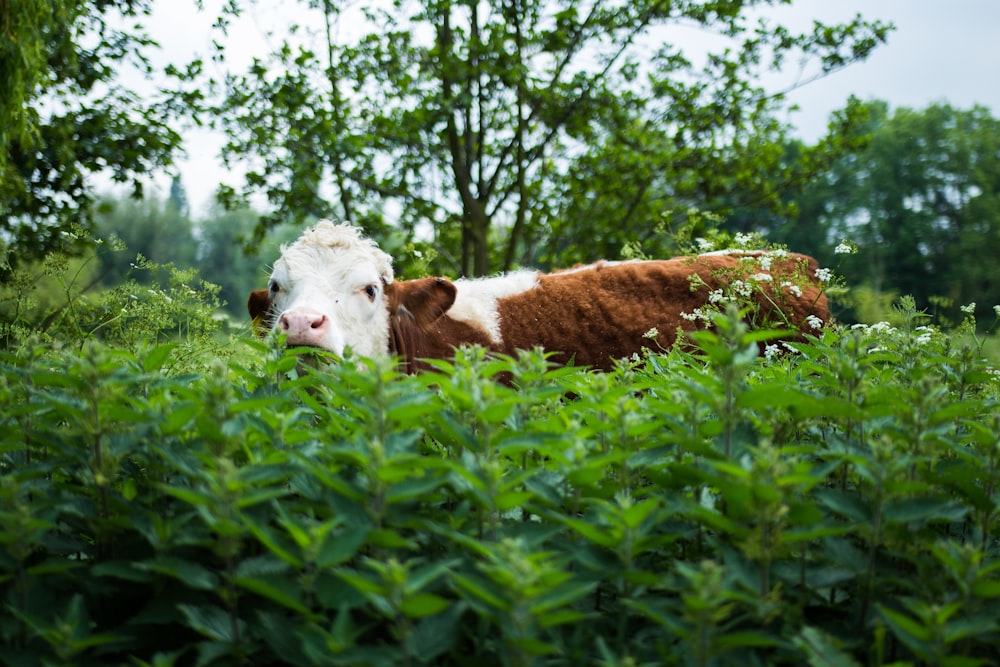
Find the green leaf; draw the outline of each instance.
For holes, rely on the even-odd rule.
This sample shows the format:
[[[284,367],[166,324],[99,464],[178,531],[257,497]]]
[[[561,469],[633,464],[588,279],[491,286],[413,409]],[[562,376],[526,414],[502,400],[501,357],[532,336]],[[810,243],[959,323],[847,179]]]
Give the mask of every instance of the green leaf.
[[[525,503],[533,498],[534,494],[530,491],[511,490],[502,492],[496,496],[495,501],[496,506],[499,511],[504,512],[513,508],[522,507]]]
[[[398,481],[390,486],[386,493],[386,502],[391,505],[424,497],[442,485],[443,480],[437,475],[423,471],[424,474],[417,475],[411,467],[408,472],[397,476],[403,481]]]
[[[418,544],[412,539],[407,538],[401,535],[398,531],[390,529],[375,529],[370,531],[367,536],[368,543],[374,546],[387,549],[404,549],[415,550]]]
[[[458,573],[452,574],[452,581],[454,582],[459,593],[465,593],[467,600],[469,596],[474,599],[483,603],[497,610],[504,610],[509,608],[509,603],[500,596],[492,592],[473,578]]]
[[[815,497],[820,504],[832,510],[838,514],[858,523],[866,523],[872,521],[872,512],[866,501],[855,492],[845,492],[831,488],[820,488],[815,491]]]
[[[353,527],[350,529],[346,529],[337,534],[328,533],[325,541],[320,549],[316,559],[316,564],[321,570],[344,563],[359,552],[368,539],[368,530],[358,527]]]
[[[597,587],[598,583],[593,581],[570,580],[546,591],[538,596],[529,607],[531,613],[541,616],[545,615],[552,610],[569,605],[584,596],[589,594]]]
[[[140,562],[135,564],[136,568],[166,575],[178,580],[191,588],[202,590],[214,590],[219,586],[218,576],[210,570],[195,562],[175,557],[161,557],[153,561]]]
[[[440,596],[429,593],[417,593],[404,599],[400,607],[401,612],[409,618],[421,618],[442,612],[450,606],[452,602]]]
[[[148,571],[137,564],[130,561],[108,561],[94,566],[90,571],[94,576],[100,577],[105,576],[112,577],[126,581],[139,582],[149,582],[152,578]]]
[[[238,576],[233,579],[238,586],[255,593],[299,614],[306,616],[311,612],[303,603],[301,599],[301,590],[295,579],[274,577],[266,579],[260,577]]]
[[[552,644],[533,637],[527,637],[523,638],[517,638],[509,640],[511,644],[530,655],[537,656],[552,655],[558,652],[558,648]]]
[[[971,590],[976,597],[985,598],[993,598],[1000,597],[1000,581],[993,579],[978,579],[971,584]]]
[[[626,526],[631,529],[636,529],[654,512],[659,508],[660,503],[659,499],[654,497],[643,500],[627,508],[623,516]]]
[[[615,549],[619,543],[619,539],[606,530],[600,527],[592,525],[585,521],[578,519],[563,517],[560,520],[566,525],[575,531],[576,533],[590,542],[611,549]]]
[[[276,556],[294,568],[302,568],[302,559],[291,552],[283,545],[279,543],[279,537],[270,526],[262,525],[258,524],[252,517],[243,516],[244,521],[243,524],[257,539],[260,543],[266,547],[270,553]]]
[[[859,667],[859,663],[843,651],[839,643],[825,632],[809,626],[804,626],[794,639],[794,643],[806,653],[810,667]]]
[[[176,343],[169,343],[158,346],[147,352],[142,362],[144,371],[148,372],[159,371],[166,362],[169,357],[171,352],[177,347]]]
[[[892,523],[902,523],[942,521],[958,522],[963,520],[968,513],[970,508],[951,499],[945,498],[915,498],[898,501],[894,501],[886,503],[883,514],[885,521]]]
[[[453,647],[458,641],[460,630],[460,619],[466,608],[465,604],[459,602],[451,605],[442,613],[422,618],[416,625],[406,640],[407,647],[417,659],[425,663],[430,663]]]
[[[931,638],[931,630],[922,625],[907,615],[888,608],[880,604],[876,607],[896,637],[919,655],[925,655],[927,650],[927,643]]]
[[[233,619],[231,615],[222,609],[211,606],[197,606],[186,604],[182,604],[177,606],[182,613],[188,626],[209,639],[224,642],[233,642],[237,639],[233,636]],[[245,624],[242,620],[236,619],[236,625],[240,631],[241,635],[245,633]]]

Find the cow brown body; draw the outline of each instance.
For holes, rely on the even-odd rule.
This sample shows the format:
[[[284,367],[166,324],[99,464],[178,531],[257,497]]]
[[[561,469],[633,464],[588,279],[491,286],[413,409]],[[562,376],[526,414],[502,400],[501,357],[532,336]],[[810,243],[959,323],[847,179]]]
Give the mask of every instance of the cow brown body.
[[[498,353],[513,354],[519,349],[545,348],[557,362],[609,369],[616,359],[631,356],[646,347],[668,348],[674,341],[678,330],[690,331],[705,326],[691,315],[708,304],[712,293],[730,288],[735,280],[752,280],[756,286],[749,298],[756,302],[758,322],[806,330],[829,317],[827,300],[816,277],[818,265],[811,257],[783,252],[771,255],[763,270],[759,265],[767,252],[736,253],[712,254],[653,261],[603,262],[549,274],[518,274],[517,287],[491,292],[489,280],[504,281],[505,277],[475,281],[450,281],[439,277],[400,281],[383,278],[384,300],[372,304],[388,311],[388,338],[384,353],[401,356],[411,372],[426,366],[419,360],[449,358],[460,345],[478,344]],[[309,308],[307,320],[273,312],[268,290],[253,292],[247,306],[253,318],[264,327],[274,326],[298,337],[291,344],[310,344],[316,328],[329,325],[327,316]],[[794,277],[794,286],[784,278]]]

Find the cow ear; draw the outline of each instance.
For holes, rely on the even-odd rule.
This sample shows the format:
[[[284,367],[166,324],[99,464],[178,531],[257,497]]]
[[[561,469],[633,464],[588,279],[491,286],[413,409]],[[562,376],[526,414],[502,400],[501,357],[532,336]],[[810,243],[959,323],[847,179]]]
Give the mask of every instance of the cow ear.
[[[252,321],[254,332],[259,336],[265,336],[271,324],[267,320],[271,309],[272,303],[269,290],[265,289],[251,291],[247,304],[248,311]]]
[[[454,303],[457,291],[453,283],[443,278],[424,278],[407,281],[395,281],[386,285],[386,293],[389,298],[389,308],[391,315],[408,313],[419,326],[423,327],[432,323],[442,316]]]

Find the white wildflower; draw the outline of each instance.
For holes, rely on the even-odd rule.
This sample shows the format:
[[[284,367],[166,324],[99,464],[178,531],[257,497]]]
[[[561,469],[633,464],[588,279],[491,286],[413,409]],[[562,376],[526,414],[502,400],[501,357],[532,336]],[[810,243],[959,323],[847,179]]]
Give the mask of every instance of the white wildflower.
[[[680,317],[689,321],[696,322],[701,320],[707,323],[711,323],[713,310],[700,307],[689,313],[680,312]]]
[[[913,330],[919,334],[914,340],[917,344],[924,345],[931,342],[935,329],[929,326],[918,326]]]
[[[802,291],[800,287],[796,285],[789,281],[784,281],[781,283],[781,287],[788,290],[789,293],[796,297],[802,297]]]
[[[740,280],[736,280],[731,285],[734,292],[738,295],[745,298],[750,297],[752,293],[752,285],[746,281]]]
[[[752,239],[752,235],[737,232],[734,237],[734,242],[739,246],[743,247],[747,246]]]
[[[643,335],[644,338],[655,339],[657,338],[659,334],[657,328],[653,327],[644,334]]]
[[[964,313],[969,315],[973,315],[975,311],[976,307],[976,302],[972,302],[968,304],[960,307],[960,310]]]
[[[779,249],[774,249],[769,251],[770,255],[777,258],[785,258],[788,254],[788,250],[781,248],[777,248]]]
[[[828,268],[818,268],[815,272],[815,276],[819,282],[829,282],[832,278],[832,270]]]
[[[807,315],[806,321],[812,329],[818,329],[822,328],[823,324],[822,319],[815,315]]]
[[[854,245],[844,241],[842,241],[834,250],[834,254],[854,254],[857,252],[857,248]]]
[[[881,321],[868,327],[868,333],[881,334],[891,334],[896,332],[896,328],[892,326],[886,321]]]
[[[775,358],[779,352],[779,347],[775,344],[770,344],[765,346],[764,355],[766,359],[771,360]]]
[[[696,245],[700,251],[708,251],[713,249],[714,245],[712,242],[702,237],[695,238]]]
[[[757,260],[760,267],[763,271],[770,271],[773,258],[772,254],[763,254],[758,256]]]
[[[772,275],[765,273],[756,273],[751,276],[752,279],[758,282],[767,282],[773,280]]]
[[[717,289],[710,292],[708,296],[708,301],[711,303],[721,303],[726,301],[726,297],[722,289]]]
[[[996,317],[1000,318],[1000,305],[994,305],[993,308]]]

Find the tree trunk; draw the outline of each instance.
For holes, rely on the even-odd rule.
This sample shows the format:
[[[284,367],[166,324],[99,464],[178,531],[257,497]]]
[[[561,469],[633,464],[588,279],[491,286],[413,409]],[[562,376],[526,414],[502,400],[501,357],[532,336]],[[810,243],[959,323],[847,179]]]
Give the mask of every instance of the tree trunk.
[[[462,274],[469,276],[483,276],[489,272],[489,233],[491,221],[486,209],[486,198],[477,196],[474,191],[473,164],[475,151],[468,150],[471,146],[468,136],[463,140],[457,117],[462,112],[454,97],[453,88],[455,84],[449,72],[449,61],[452,57],[453,36],[451,31],[449,6],[444,8],[437,33],[440,57],[442,61],[442,102],[447,120],[446,134],[450,165],[462,206]]]

